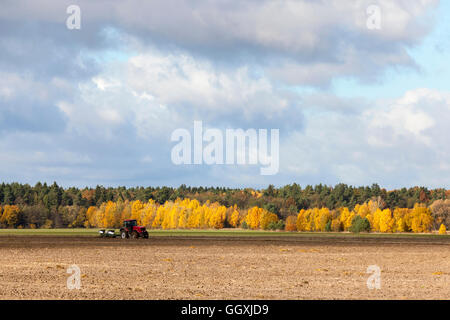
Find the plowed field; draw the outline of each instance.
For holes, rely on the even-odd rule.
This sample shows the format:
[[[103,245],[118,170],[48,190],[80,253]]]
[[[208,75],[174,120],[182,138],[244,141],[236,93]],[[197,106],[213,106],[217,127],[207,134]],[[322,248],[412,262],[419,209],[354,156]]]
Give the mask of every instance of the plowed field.
[[[128,240],[75,236],[0,236],[0,299],[7,299],[450,299],[450,238],[417,238],[299,237],[270,237],[160,236],[147,239]],[[67,289],[67,267],[77,265],[81,272],[81,289]],[[369,290],[366,283],[370,275],[366,271],[369,265],[378,265],[381,270],[381,288]]]

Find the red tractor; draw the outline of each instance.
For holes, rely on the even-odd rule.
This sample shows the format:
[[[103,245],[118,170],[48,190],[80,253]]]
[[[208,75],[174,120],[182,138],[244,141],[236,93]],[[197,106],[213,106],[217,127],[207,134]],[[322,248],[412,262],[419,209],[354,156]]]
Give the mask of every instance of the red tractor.
[[[130,238],[130,237],[134,239],[139,238],[148,238],[149,236],[148,232],[145,227],[141,226],[137,226],[137,221],[133,219],[125,219],[123,223],[123,227],[120,228],[120,235],[122,239]]]

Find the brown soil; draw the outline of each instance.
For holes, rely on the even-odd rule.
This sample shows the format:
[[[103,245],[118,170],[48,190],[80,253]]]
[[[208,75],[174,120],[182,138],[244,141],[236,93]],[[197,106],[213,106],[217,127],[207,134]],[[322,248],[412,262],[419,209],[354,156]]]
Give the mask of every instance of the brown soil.
[[[382,238],[378,239],[297,237],[264,237],[258,238],[236,237],[159,237],[148,239],[126,240],[83,237],[29,236],[2,236],[0,240],[0,299],[450,299],[450,239],[423,238],[411,239]],[[378,265],[381,269],[381,289],[368,290],[366,283],[369,276],[366,272],[368,265]],[[81,270],[81,289],[68,290],[66,285],[69,274],[65,272],[71,264],[76,264]]]

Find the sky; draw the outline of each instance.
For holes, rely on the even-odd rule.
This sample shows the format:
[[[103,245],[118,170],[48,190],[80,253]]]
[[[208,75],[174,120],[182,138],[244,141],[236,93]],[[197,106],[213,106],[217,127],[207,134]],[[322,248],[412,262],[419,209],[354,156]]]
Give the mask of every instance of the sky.
[[[281,1],[264,0],[236,1],[186,1],[158,0],[143,2],[137,0],[119,1],[59,0],[16,1],[0,0],[0,181],[34,184],[39,181],[69,186],[177,186],[182,185],[266,188],[269,183],[278,186],[295,183],[303,185],[344,183],[357,186],[377,184],[388,189],[418,186],[450,188],[450,88],[450,39],[449,2],[433,0]],[[176,143],[171,140],[172,133],[179,128],[193,132],[194,121],[202,121],[204,128],[216,129],[224,133],[226,129],[279,129],[279,170],[274,175],[260,175],[260,164],[176,165],[170,155]],[[80,8],[80,29],[67,28],[67,20],[72,21],[71,4]],[[374,15],[367,8],[375,5],[379,12],[377,28],[367,27]]]

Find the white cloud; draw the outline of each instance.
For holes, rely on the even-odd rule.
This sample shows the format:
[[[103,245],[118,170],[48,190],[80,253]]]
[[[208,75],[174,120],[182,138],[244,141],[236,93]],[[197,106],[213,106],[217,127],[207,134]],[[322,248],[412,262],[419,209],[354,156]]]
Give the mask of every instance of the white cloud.
[[[93,82],[96,84],[97,88],[103,91],[107,89],[112,87],[116,87],[121,85],[119,80],[116,79],[112,80],[103,78],[99,76],[92,78],[92,82]]]
[[[32,75],[28,74],[23,75],[23,74],[11,72],[0,72],[0,97],[7,101],[11,101],[24,95],[29,94],[33,94],[33,100],[44,101],[48,101],[54,93],[51,92],[51,88],[40,82],[34,79]]]
[[[251,127],[264,128],[270,123],[271,127],[288,126],[301,116],[301,111],[295,108],[297,95],[280,91],[266,77],[252,75],[246,65],[236,69],[216,67],[204,59],[197,59],[184,53],[166,55],[154,49],[148,49],[124,62],[107,64],[104,71],[91,80],[80,83],[73,102],[61,101],[56,104],[68,119],[68,130],[112,137],[112,131],[121,126],[131,126],[141,138],[150,138],[156,136],[169,136],[172,129],[179,127],[191,127],[194,120],[203,120],[208,125],[223,125],[228,124],[235,128],[247,125]],[[301,122],[297,121],[296,126],[301,128]]]
[[[99,47],[101,41],[92,38],[102,34],[104,42],[110,44],[111,40],[124,41],[131,47],[135,43],[122,34],[138,38],[141,43],[156,45],[171,51],[176,48],[187,52],[191,55],[231,64],[244,59],[250,63],[260,65],[281,81],[303,85],[320,86],[328,85],[335,77],[350,76],[365,80],[372,80],[387,68],[398,65],[414,66],[414,62],[406,50],[420,42],[433,26],[429,15],[439,2],[438,0],[380,0],[375,2],[381,9],[382,30],[369,30],[366,25],[367,17],[366,8],[375,3],[371,0],[343,1],[339,0],[317,1],[242,1],[222,2],[213,0],[197,2],[185,0],[157,0],[146,2],[131,0],[126,2],[78,0],[78,4],[82,11],[84,32],[75,40],[87,48]],[[30,3],[20,0],[3,5],[0,18],[14,25],[23,20],[56,26],[64,22],[65,8],[71,3],[66,1],[42,3],[42,1]],[[192,66],[197,73],[192,73],[190,79],[200,91],[211,80],[198,70],[198,66]],[[7,44],[8,50],[22,51],[20,46],[26,46],[26,40],[15,45]],[[58,41],[68,41],[66,34],[58,36]],[[105,32],[105,25],[119,32]],[[167,61],[161,59],[152,61],[166,65]],[[53,38],[45,46],[52,46]]]
[[[129,60],[127,75],[127,82],[131,89],[139,95],[145,94],[149,95],[165,105],[185,105],[195,110],[214,111],[217,115],[226,114],[240,110],[244,116],[252,117],[252,113],[276,113],[285,110],[289,102],[278,93],[269,80],[264,77],[252,77],[247,66],[243,66],[236,69],[224,69],[220,70],[207,61],[183,54],[173,54],[165,55],[154,50],[149,50],[145,53],[141,53]]]
[[[294,133],[285,140],[280,155],[283,159],[280,164],[287,174],[291,174],[299,180],[314,178],[313,184],[324,182],[331,184],[342,182],[360,185],[365,185],[382,181],[386,187],[396,187],[410,185],[422,185],[438,187],[449,187],[450,171],[448,164],[450,157],[450,146],[448,142],[448,123],[450,123],[450,93],[429,89],[417,89],[406,92],[403,96],[388,103],[381,100],[358,112],[349,113],[339,109],[319,108],[307,113],[304,131]]]
[[[368,129],[371,133],[368,138],[368,142],[375,145],[383,145],[390,146],[394,145],[404,138],[417,140],[429,146],[433,144],[432,129],[436,124],[436,122],[441,122],[443,117],[438,114],[450,106],[450,100],[448,95],[435,90],[423,89],[414,90],[406,92],[404,96],[387,107],[381,107],[366,111],[364,116],[368,122]],[[385,136],[386,131],[390,132],[389,138]]]

